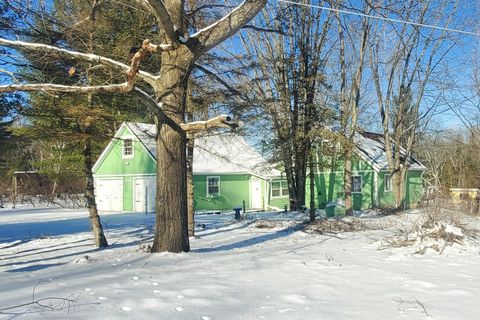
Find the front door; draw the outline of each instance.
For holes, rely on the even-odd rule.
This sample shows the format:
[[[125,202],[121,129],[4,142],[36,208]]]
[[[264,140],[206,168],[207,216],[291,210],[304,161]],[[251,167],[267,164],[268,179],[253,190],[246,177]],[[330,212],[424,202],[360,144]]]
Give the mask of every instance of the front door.
[[[251,183],[251,207],[254,209],[261,209],[262,207],[262,195],[261,180],[252,180]]]

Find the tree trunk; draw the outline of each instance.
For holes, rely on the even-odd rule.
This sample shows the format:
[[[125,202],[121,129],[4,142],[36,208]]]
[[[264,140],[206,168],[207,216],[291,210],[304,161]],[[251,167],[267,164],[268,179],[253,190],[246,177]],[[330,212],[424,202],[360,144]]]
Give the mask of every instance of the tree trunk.
[[[91,140],[89,137],[85,140],[83,153],[84,159],[84,170],[86,178],[86,187],[85,198],[87,203],[87,207],[89,211],[89,217],[91,225],[95,240],[95,245],[100,248],[108,247],[108,243],[105,237],[98,212],[95,199],[94,190],[94,182],[92,168],[92,159]]]
[[[187,195],[188,217],[188,233],[191,238],[195,235],[194,227],[195,229],[195,219],[194,196],[193,173],[193,163],[194,141],[194,136],[194,134],[187,135],[188,140],[187,143]]]
[[[399,169],[392,173],[391,177],[392,183],[392,187],[394,195],[394,209],[397,210],[401,210],[403,201],[404,201],[404,193],[402,185],[403,185],[402,180],[403,180],[401,176],[401,169]]]
[[[315,222],[316,207],[315,194],[316,196],[315,187],[315,183],[314,162],[314,154],[313,150],[310,152],[309,171],[310,194],[310,212],[309,214],[310,222]]]
[[[151,252],[188,252],[190,248],[189,243],[187,201],[187,184],[186,133],[180,128],[167,124],[164,118],[157,116],[157,123],[157,190],[155,234]],[[162,104],[165,114],[176,123],[183,123],[185,115],[185,101],[187,90],[188,77],[191,69],[191,62],[193,58],[185,45],[167,53],[162,53],[162,66],[160,72],[160,79],[156,88],[156,94]]]
[[[352,167],[351,158],[351,152],[350,150],[346,150],[345,152],[344,150],[344,185],[345,201],[345,205],[346,215],[349,216],[353,216],[353,212],[352,189],[352,174],[351,165]]]

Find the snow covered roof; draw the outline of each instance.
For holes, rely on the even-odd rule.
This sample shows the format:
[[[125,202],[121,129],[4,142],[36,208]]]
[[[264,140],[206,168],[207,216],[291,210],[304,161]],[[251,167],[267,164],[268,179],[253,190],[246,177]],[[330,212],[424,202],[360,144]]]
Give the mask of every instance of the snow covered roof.
[[[193,172],[199,174],[206,174],[247,173],[257,175],[262,177],[273,176],[278,176],[282,173],[275,169],[250,145],[246,142],[244,138],[236,134],[230,133],[218,133],[195,137],[195,144],[193,160]],[[125,123],[136,136],[145,146],[154,158],[156,158],[156,143],[155,139],[156,133],[156,129],[155,125],[140,123]]]
[[[354,138],[358,153],[361,157],[372,165],[375,169],[379,171],[388,169],[388,163],[384,140],[384,136],[382,134],[367,132],[357,132]],[[411,157],[409,165],[409,170],[426,170],[426,167],[416,159],[413,157]],[[406,156],[405,150],[401,149],[401,158]]]

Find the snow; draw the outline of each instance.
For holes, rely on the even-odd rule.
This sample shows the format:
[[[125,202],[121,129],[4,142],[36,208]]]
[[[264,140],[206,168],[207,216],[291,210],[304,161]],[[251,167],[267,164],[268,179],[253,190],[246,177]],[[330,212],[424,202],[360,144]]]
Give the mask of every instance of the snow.
[[[389,230],[373,230],[321,235],[302,231],[305,214],[249,213],[245,219],[237,222],[230,213],[196,216],[198,225],[204,224],[206,228],[198,228],[196,238],[191,239],[192,252],[177,254],[170,253],[150,254],[143,249],[152,241],[153,215],[137,214],[111,214],[102,216],[110,249],[98,250],[93,246],[86,210],[54,208],[22,208],[18,209],[0,209],[0,309],[32,301],[33,291],[36,300],[51,297],[69,298],[70,302],[52,301],[54,311],[35,305],[0,311],[0,319],[124,319],[128,318],[145,319],[385,319],[475,319],[478,312],[478,292],[480,288],[480,258],[478,246],[451,246],[441,255],[431,252],[421,255],[412,254],[409,247],[379,249],[379,244]],[[416,212],[401,217],[368,215],[363,221],[392,225],[415,219]]]
[[[368,162],[372,164],[377,171],[390,169],[389,168],[387,156],[385,149],[384,137],[377,134],[365,133],[360,133],[356,132],[354,137],[355,143],[359,151],[359,155],[363,157]],[[409,165],[409,170],[419,170],[423,171],[427,168],[422,164],[415,158],[411,158]],[[401,148],[401,156],[405,158],[405,150]],[[377,136],[377,140],[376,140],[367,136],[370,135],[368,134]]]
[[[193,159],[193,172],[197,174],[212,174],[251,173],[262,177],[271,176],[280,176],[280,171],[272,168],[263,157],[238,134],[231,133],[211,134],[196,137]],[[156,128],[154,125],[142,123],[127,123],[128,126],[145,146],[154,157],[156,157],[156,144],[155,140],[156,132]]]

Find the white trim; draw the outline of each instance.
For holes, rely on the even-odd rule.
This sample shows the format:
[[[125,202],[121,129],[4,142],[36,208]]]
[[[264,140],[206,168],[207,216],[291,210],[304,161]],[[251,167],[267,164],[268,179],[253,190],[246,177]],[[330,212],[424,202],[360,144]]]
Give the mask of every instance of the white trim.
[[[194,171],[193,174],[196,175],[203,175],[207,176],[216,175],[250,175],[258,178],[262,180],[264,180],[268,179],[267,176],[262,176],[258,174],[251,172],[247,171],[237,172],[198,172]]]
[[[126,159],[126,160],[135,158],[134,157],[135,151],[135,136],[133,135],[125,135],[120,138],[122,144],[121,147],[121,155],[122,159]],[[125,140],[131,140],[131,147],[132,151],[131,155],[126,155],[124,154],[125,148],[124,143],[125,145]]]
[[[154,162],[156,165],[157,161],[154,155],[153,156],[147,147],[141,139],[135,134],[135,130],[133,130],[125,121],[125,124],[128,129],[131,133],[133,135],[134,135],[141,144],[146,152]]]
[[[213,197],[221,195],[221,190],[220,186],[221,182],[220,176],[206,176],[206,197]],[[213,195],[214,194],[210,195],[209,190],[209,186],[208,182],[209,178],[218,178],[218,193]]]
[[[145,174],[104,174],[106,175],[100,174],[101,175],[96,174],[92,175],[96,178],[100,178],[105,177],[107,178],[112,177],[118,177],[141,176],[156,176],[156,173],[149,173]]]
[[[363,176],[361,175],[353,175],[352,173],[351,177],[352,181],[351,180],[352,190],[352,194],[362,194],[363,192]],[[360,177],[360,178],[361,183],[360,181],[361,190],[359,191],[353,191],[353,185],[354,187],[353,180],[354,177]]]
[[[270,198],[273,199],[279,199],[289,197],[289,195],[283,195],[282,189],[283,190],[282,186],[282,182],[283,182],[287,183],[287,188],[288,190],[288,181],[285,179],[272,179],[270,182]],[[280,182],[280,196],[273,196],[272,192],[273,190],[272,183],[275,182]]]
[[[345,172],[343,171],[318,171],[320,172],[315,172],[315,174],[328,174],[333,173],[337,174],[342,174]],[[362,173],[368,173],[377,172],[374,170],[354,170],[353,169],[352,174],[355,173],[359,174]]]
[[[392,175],[390,174],[384,174],[383,179],[384,188],[384,192],[391,192],[393,191],[392,184],[392,179],[391,181]],[[390,178],[390,188],[388,191],[386,188],[387,184],[386,183],[386,177],[389,176]]]
[[[374,205],[377,206],[379,205],[379,201],[378,178],[378,174],[376,171],[374,174]]]
[[[124,122],[117,131],[114,136],[110,141],[106,148],[103,151],[97,160],[92,168],[93,173],[94,172],[98,169],[97,167],[101,165],[105,159],[106,157],[110,152],[113,147],[114,143],[114,141],[120,137],[120,133],[124,127],[127,127],[125,122]]]
[[[374,171],[379,172],[381,169],[375,162],[366,156],[364,155],[362,151],[357,148],[359,147],[355,147],[354,150],[358,156],[371,165],[374,170]]]

